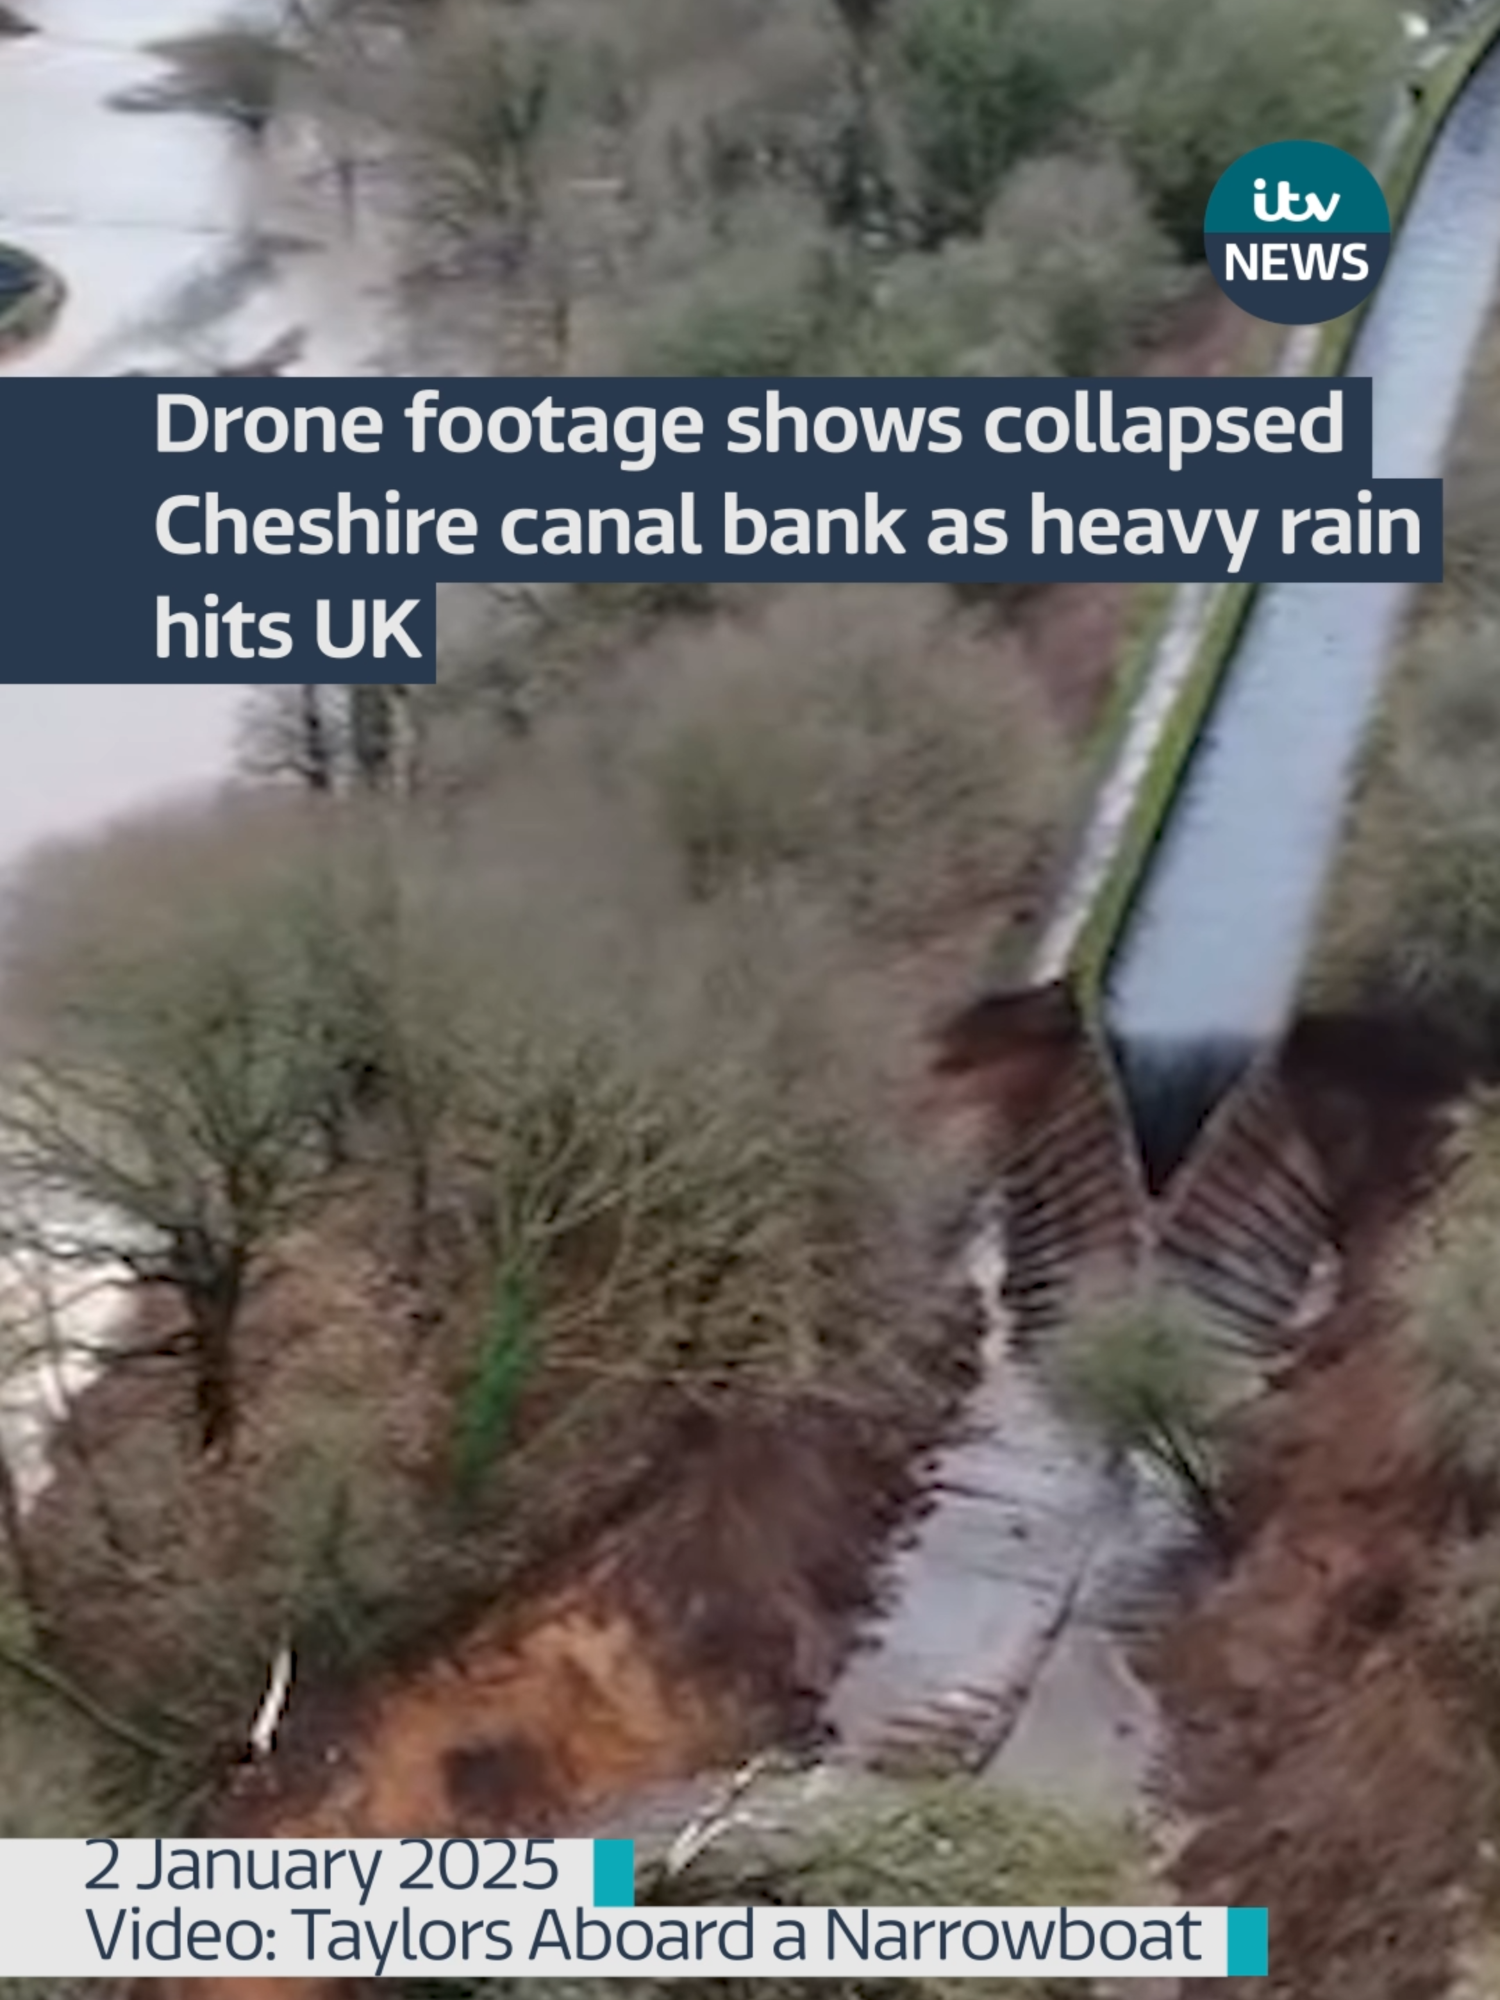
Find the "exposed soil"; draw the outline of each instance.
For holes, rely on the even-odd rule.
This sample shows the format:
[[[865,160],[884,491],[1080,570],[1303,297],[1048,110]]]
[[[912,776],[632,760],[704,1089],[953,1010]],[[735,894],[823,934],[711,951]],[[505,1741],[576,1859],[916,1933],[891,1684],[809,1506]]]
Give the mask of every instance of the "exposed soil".
[[[1229,1574],[1158,1645],[1153,1665],[1173,1723],[1183,1805],[1201,1822],[1176,1871],[1184,1895],[1208,1903],[1265,1905],[1272,1913],[1272,1991],[1307,2000],[1434,2000],[1445,1991],[1458,1891],[1469,1875],[1479,1833],[1483,1786],[1461,1718],[1430,1673],[1424,1587],[1444,1514],[1409,1426],[1410,1390],[1391,1338],[1368,1301],[1349,1305],[1323,1332],[1352,1340],[1336,1362],[1313,1361],[1262,1412],[1246,1454],[1253,1471],[1248,1540]]]
[[[1234,1442],[1234,1553],[1193,1585],[1181,1609],[1139,1649],[1138,1664],[1162,1704],[1170,1744],[1168,1791],[1190,1830],[1173,1869],[1180,1894],[1197,1903],[1266,1906],[1271,1913],[1271,1979],[1228,1988],[1301,2000],[1442,2000],[1477,1872],[1492,1790],[1487,1753],[1435,1638],[1433,1575],[1454,1532],[1454,1504],[1421,1430],[1408,1350],[1388,1292],[1389,1269],[1405,1218],[1435,1185],[1444,1110],[1473,1078],[1469,1059],[1442,1036],[1409,1021],[1323,1016],[1299,1021],[1282,1051],[1282,1081],[1333,1198],[1340,1296]],[[943,1040],[939,1068],[980,1097],[996,1130],[1016,1130],[1041,1116],[1071,1064],[1079,1025],[1065,993],[987,996],[953,1020]]]
[[[808,1736],[868,1593],[873,1549],[912,1496],[912,1438],[877,1437],[848,1412],[815,1409],[766,1417],[741,1409],[726,1421],[699,1420],[665,1461],[663,1489],[574,1565],[565,1588],[530,1598],[524,1614],[494,1611],[441,1657],[353,1692],[319,1688],[296,1700],[273,1761],[243,1768],[212,1816],[214,1830],[248,1836],[542,1833],[578,1825],[613,1798],[730,1762],[758,1743]],[[187,2000],[210,2000],[273,1985],[291,1996],[355,1990],[358,1981],[231,1981],[184,1984]],[[955,1389],[967,1370],[962,1357],[953,1362]],[[142,1995],[173,1993],[156,1981]]]
[[[396,1836],[416,1829],[479,1834],[556,1829],[601,1799],[647,1780],[681,1776],[728,1753],[730,1719],[695,1689],[667,1677],[638,1626],[621,1610],[599,1602],[587,1579],[574,1593],[536,1608],[524,1628],[481,1627],[451,1654],[362,1698],[343,1719],[357,1728],[331,1728],[320,1751],[309,1744],[305,1726],[296,1777],[275,1766],[275,1783],[240,1785],[224,1816],[283,1838],[318,1835]]]
[[[562,1828],[634,1789],[720,1763],[760,1743],[808,1735],[868,1598],[875,1553],[919,1486],[923,1448],[936,1438],[930,1419],[876,1433],[844,1410],[817,1407],[761,1413],[743,1408],[696,1422],[662,1458],[663,1488],[554,1570],[563,1582],[526,1591],[526,1609],[495,1608],[438,1657],[360,1689],[299,1689],[273,1761],[242,1769],[213,1814],[214,1829],[248,1835],[535,1832]],[[938,1071],[957,1085],[933,1093],[940,1114],[960,1103],[1022,1123],[1051,1091],[1077,1026],[1064,995],[981,1002],[948,1033]],[[1016,608],[1028,660],[1067,719],[1081,730],[1095,714],[1119,652],[1129,593],[1098,586],[1041,591]],[[1244,317],[1207,291],[1191,300],[1151,364],[1169,373],[1225,373],[1243,351]],[[954,1399],[972,1368],[973,1328],[956,1328],[946,1359],[937,1363],[935,1410]],[[273,1984],[309,1996],[353,1982],[194,1982],[197,2000]]]
[[[1453,1513],[1414,1415],[1417,1401],[1399,1329],[1380,1283],[1396,1220],[1431,1172],[1435,1112],[1456,1081],[1457,1062],[1441,1043],[1408,1028],[1326,1020],[1301,1024],[1288,1049],[1286,1075],[1340,1198],[1344,1293],[1282,1385],[1259,1405],[1238,1444],[1237,1556],[1144,1654],[1171,1724],[1179,1802],[1195,1828],[1175,1869],[1182,1895],[1206,1903],[1265,1905],[1271,1912],[1271,1981],[1227,1989],[1327,2000],[1434,2000],[1446,1992],[1459,1912],[1475,1865],[1489,1778],[1470,1722],[1435,1659],[1430,1583]]]
[[[296,1701],[275,1760],[244,1772],[215,1818],[242,1834],[549,1831],[646,1780],[669,1780],[732,1757],[767,1739],[807,1736],[867,1596],[872,1552],[912,1493],[911,1437],[878,1437],[849,1411],[785,1409],[768,1417],[743,1409],[687,1428],[663,1463],[662,1490],[567,1568],[566,1586],[530,1596],[524,1614],[495,1610],[437,1660],[359,1692]],[[968,1363],[955,1359],[955,1388]]]

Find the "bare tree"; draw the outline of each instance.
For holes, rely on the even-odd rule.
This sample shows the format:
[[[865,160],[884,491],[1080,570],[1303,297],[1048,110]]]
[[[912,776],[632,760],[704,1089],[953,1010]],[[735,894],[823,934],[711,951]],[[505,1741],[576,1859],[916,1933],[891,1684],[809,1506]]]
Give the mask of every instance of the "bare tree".
[[[354,781],[364,789],[377,792],[388,788],[395,756],[395,714],[392,688],[378,684],[351,684],[346,689],[348,709],[347,731]]]
[[[239,762],[248,775],[259,778],[293,778],[317,795],[332,793],[345,746],[344,733],[328,702],[328,688],[306,683],[298,686],[265,685],[252,687],[239,722]]]
[[[140,1280],[168,1284],[181,1300],[187,1322],[174,1341],[191,1356],[197,1412],[203,1448],[230,1445],[238,1411],[233,1339],[246,1290],[269,1244],[307,1202],[326,1167],[315,1134],[328,1084],[327,1035],[320,1032],[320,998],[306,968],[252,926],[128,970],[120,966],[68,1002],[42,1039],[22,1051],[7,1072],[0,1098],[0,1135],[5,1167],[32,1189],[80,1204],[93,1220],[78,1255],[115,1258]]]
[[[310,684],[294,686],[256,686],[251,689],[239,723],[239,765],[254,778],[292,779],[316,796],[352,790],[401,792],[411,789],[416,757],[416,732],[419,722],[409,686],[381,684]]]

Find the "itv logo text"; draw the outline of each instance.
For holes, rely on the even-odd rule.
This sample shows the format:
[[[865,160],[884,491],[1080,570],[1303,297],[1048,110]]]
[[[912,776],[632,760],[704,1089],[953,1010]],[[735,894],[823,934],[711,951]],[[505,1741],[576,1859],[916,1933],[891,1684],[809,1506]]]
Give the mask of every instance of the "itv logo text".
[[[1264,320],[1287,325],[1316,324],[1343,316],[1369,297],[1384,270],[1390,243],[1389,211],[1381,188],[1367,168],[1343,150],[1320,142],[1288,141],[1257,148],[1234,163],[1217,183],[1205,217],[1205,249],[1220,286],[1243,309]]]

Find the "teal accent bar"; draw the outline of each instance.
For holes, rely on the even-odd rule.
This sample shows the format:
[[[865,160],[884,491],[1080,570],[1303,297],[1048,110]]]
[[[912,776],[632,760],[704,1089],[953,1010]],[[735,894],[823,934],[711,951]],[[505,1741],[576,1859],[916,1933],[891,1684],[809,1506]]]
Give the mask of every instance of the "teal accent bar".
[[[595,1907],[633,1907],[635,1902],[634,1861],[634,1844],[632,1839],[595,1839],[593,1843],[593,1903]]]
[[[1266,1977],[1268,1973],[1268,1912],[1266,1908],[1229,1908],[1227,1915],[1227,1976]]]

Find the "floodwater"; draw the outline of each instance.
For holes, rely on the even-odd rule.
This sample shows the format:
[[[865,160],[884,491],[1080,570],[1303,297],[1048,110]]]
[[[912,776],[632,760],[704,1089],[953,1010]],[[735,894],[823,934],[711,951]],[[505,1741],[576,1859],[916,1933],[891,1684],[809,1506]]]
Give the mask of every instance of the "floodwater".
[[[79,834],[102,821],[160,797],[210,785],[229,769],[237,710],[245,698],[243,688],[226,685],[101,684],[80,686],[0,683],[0,885],[8,868],[36,841]]]
[[[938,1735],[952,1717],[976,1717],[970,1762],[991,1780],[1067,1800],[1072,1807],[1115,1816],[1130,1812],[1148,1789],[1161,1742],[1155,1702],[1130,1669],[1126,1635],[1157,1563],[1183,1542],[1187,1529],[1170,1496],[1142,1482],[1120,1478],[1056,1413],[1034,1371],[1014,1350],[1002,1297],[1003,1256],[992,1237],[980,1238],[969,1264],[988,1326],[982,1380],[966,1411],[963,1435],[941,1454],[930,1483],[931,1508],[896,1555],[888,1578],[887,1609],[832,1691],[826,1714],[846,1758],[880,1757],[885,1748]]]
[[[200,374],[253,362],[281,344],[288,372],[341,375],[381,369],[391,358],[378,344],[394,324],[388,219],[378,198],[349,199],[350,182],[339,173],[369,145],[368,136],[292,104],[257,141],[226,117],[185,109],[129,109],[181,81],[158,45],[265,18],[268,0],[94,0],[21,0],[15,10],[36,32],[0,39],[0,236],[44,259],[68,288],[63,308],[46,336],[0,363],[3,375]],[[7,658],[0,690],[0,874],[36,840],[73,833],[161,794],[213,780],[228,768],[241,691],[233,687],[102,684],[85,687],[14,684],[13,678],[48,664]]]
[[[181,79],[156,46],[264,17],[268,0],[85,0],[21,0],[15,10],[36,32],[0,39],[0,236],[46,260],[68,288],[62,311],[46,336],[0,363],[3,375],[199,374],[252,362],[280,343],[289,373],[358,374],[387,366],[394,315],[389,217],[371,186],[370,136],[291,104],[257,141],[229,119],[197,111],[128,109]],[[78,831],[156,796],[213,780],[228,768],[241,691],[231,686],[22,685],[12,679],[48,663],[5,659],[0,687],[0,875],[34,841]],[[357,201],[338,168],[360,167]]]
[[[28,0],[23,14],[38,32],[0,40],[0,236],[43,258],[66,283],[66,303],[48,335],[0,364],[6,374],[196,373],[252,359],[274,340],[301,334],[300,366],[354,373],[364,364],[371,260],[364,238],[352,242],[315,149],[295,125],[258,148],[226,121],[197,113],[121,110],[118,99],[157,88],[174,72],[144,45],[202,31],[215,23],[203,0]],[[0,692],[0,882],[38,841],[75,835],[158,798],[212,785],[228,771],[241,689],[229,686],[27,684],[8,678],[48,664],[6,658]],[[56,1417],[98,1365],[87,1351],[106,1339],[118,1312],[120,1271],[102,1262],[85,1269],[17,1252],[0,1269],[0,1429],[24,1499],[31,1498],[47,1478],[47,1438]]]
[[[69,294],[53,332],[5,366],[5,372],[47,374],[203,374],[252,361],[279,340],[301,341],[291,372],[337,375],[373,372],[382,365],[373,329],[389,327],[387,277],[380,217],[372,204],[351,206],[317,120],[292,114],[277,119],[259,142],[226,118],[193,111],[124,109],[172,83],[175,69],[149,46],[211,31],[225,16],[207,0],[24,0],[17,10],[38,32],[0,40],[0,235],[41,257],[62,277]],[[255,9],[241,5],[235,22],[254,22]]]
[[[1196,1070],[1195,1107],[1175,1107],[1179,1132],[1194,1125],[1240,1061],[1282,1031],[1292,1011],[1337,840],[1352,769],[1411,597],[1411,585],[1295,583],[1260,591],[1209,727],[1194,759],[1110,971],[1105,1013],[1142,1123],[1167,1082]],[[1467,375],[1495,295],[1500,263],[1500,51],[1497,47],[1477,70],[1440,137],[1357,342],[1348,372],[1373,378],[1375,474],[1379,477],[1435,477],[1441,473]]]

